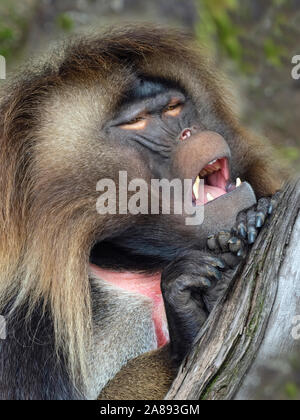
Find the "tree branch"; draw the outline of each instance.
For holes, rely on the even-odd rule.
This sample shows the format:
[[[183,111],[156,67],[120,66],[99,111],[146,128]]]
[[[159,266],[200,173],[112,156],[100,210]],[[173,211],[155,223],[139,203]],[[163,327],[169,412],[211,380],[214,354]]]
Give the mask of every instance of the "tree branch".
[[[278,206],[267,226],[263,229],[251,251],[245,265],[238,270],[225,294],[219,301],[199,335],[191,352],[182,366],[166,398],[189,400],[199,399],[214,400],[232,400],[239,390],[241,397],[247,395],[247,380],[251,374],[251,367],[260,348],[266,347],[260,356],[262,360],[272,353],[269,344],[263,345],[268,337],[268,330],[278,331],[273,337],[273,343],[277,349],[284,346],[284,350],[288,353],[295,343],[291,335],[291,331],[282,330],[282,316],[280,312],[288,310],[277,305],[277,313],[273,312],[279,297],[277,293],[279,289],[284,290],[292,309],[286,319],[286,327],[291,329],[290,321],[292,317],[300,314],[294,313],[300,305],[300,265],[292,250],[296,248],[300,254],[300,244],[296,238],[300,233],[300,180],[288,184],[282,193]]]

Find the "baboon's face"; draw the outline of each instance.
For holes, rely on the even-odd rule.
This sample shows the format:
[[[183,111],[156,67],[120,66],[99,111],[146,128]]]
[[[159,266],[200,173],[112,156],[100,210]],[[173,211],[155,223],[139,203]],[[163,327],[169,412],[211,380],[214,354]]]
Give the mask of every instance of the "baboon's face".
[[[224,138],[218,133],[209,131],[210,127],[202,121],[192,96],[179,86],[169,81],[149,78],[137,78],[119,96],[111,98],[109,90],[96,83],[85,86],[66,86],[65,90],[53,95],[44,110],[39,135],[42,139],[37,146],[37,165],[39,176],[49,186],[65,185],[67,194],[76,194],[80,197],[93,199],[97,196],[96,187],[98,181],[104,178],[109,178],[117,181],[119,171],[127,171],[129,179],[142,178],[148,182],[152,179],[192,179],[194,183],[192,200],[195,205],[203,205],[235,189],[230,179],[230,150]],[[199,179],[203,179],[205,184],[204,197],[200,198],[198,190]]]

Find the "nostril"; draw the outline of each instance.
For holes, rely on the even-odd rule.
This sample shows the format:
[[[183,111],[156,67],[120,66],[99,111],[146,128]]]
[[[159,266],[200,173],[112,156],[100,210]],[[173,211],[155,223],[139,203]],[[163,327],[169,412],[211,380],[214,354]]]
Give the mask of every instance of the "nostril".
[[[180,137],[181,140],[185,140],[192,136],[192,132],[191,129],[184,129],[181,134]]]

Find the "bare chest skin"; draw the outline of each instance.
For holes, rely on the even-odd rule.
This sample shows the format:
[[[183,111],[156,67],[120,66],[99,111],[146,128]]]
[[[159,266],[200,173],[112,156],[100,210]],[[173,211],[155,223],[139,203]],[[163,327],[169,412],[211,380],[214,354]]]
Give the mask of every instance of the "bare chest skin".
[[[93,275],[123,290],[145,296],[152,301],[152,318],[155,330],[157,342],[157,347],[159,348],[165,345],[169,340],[169,335],[166,316],[163,299],[160,286],[161,280],[161,272],[153,275],[149,275],[127,272],[117,272],[106,270],[91,264],[90,267]]]

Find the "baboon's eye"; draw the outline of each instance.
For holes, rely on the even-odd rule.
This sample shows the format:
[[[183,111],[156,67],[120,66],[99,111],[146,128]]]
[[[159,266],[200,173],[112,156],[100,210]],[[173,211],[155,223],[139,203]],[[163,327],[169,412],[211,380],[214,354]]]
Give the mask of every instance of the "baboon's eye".
[[[163,113],[166,116],[176,117],[177,116],[181,113],[183,106],[182,102],[181,102],[176,99],[173,99],[164,110]]]
[[[145,129],[148,121],[146,117],[144,116],[140,116],[138,117],[133,119],[119,126],[121,128],[125,130],[141,130]]]

